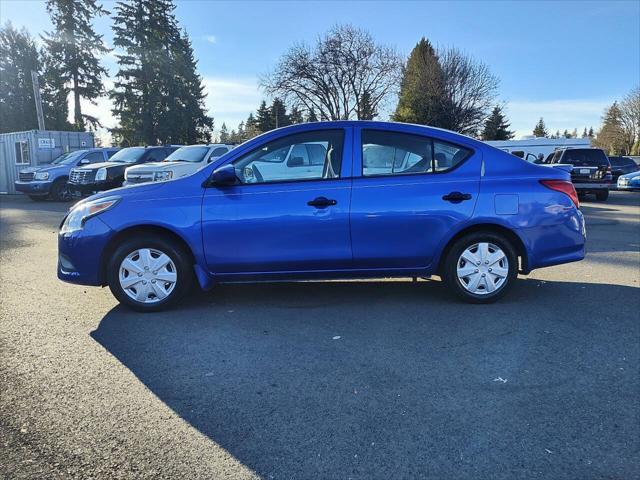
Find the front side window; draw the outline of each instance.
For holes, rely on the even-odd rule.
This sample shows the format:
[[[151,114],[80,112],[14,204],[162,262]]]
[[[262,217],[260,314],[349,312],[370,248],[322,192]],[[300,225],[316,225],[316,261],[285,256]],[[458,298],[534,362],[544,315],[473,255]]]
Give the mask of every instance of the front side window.
[[[417,135],[385,131],[362,130],[362,158],[363,162],[362,171],[363,176],[392,175],[421,174],[443,172],[453,169],[471,154],[470,150],[462,147],[438,140]]]
[[[323,130],[312,132],[300,133],[275,140],[243,156],[233,163],[238,177],[243,184],[309,180],[326,180],[339,178],[341,169],[344,135],[343,130]]]

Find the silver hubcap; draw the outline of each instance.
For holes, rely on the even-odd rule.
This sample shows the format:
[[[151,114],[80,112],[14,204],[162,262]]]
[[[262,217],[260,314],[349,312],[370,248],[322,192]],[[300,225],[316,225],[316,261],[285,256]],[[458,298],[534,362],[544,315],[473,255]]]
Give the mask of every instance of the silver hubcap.
[[[177,271],[174,263],[168,255],[156,249],[145,248],[134,251],[125,257],[119,268],[119,283],[124,292],[131,298],[137,302],[144,303],[156,303],[166,298],[174,290],[177,280]]]
[[[468,291],[474,294],[481,295],[485,295],[490,294],[501,288],[506,281],[508,276],[509,268],[508,260],[504,252],[497,246],[491,243],[482,242],[469,246],[461,255],[457,263],[457,277],[463,287]]]

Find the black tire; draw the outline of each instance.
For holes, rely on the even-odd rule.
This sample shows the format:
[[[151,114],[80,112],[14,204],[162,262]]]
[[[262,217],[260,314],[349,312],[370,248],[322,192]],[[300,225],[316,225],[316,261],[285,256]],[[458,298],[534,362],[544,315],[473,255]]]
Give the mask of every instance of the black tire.
[[[596,200],[599,201],[606,201],[609,197],[609,191],[607,190],[603,191],[596,192]]]
[[[116,248],[107,264],[107,276],[109,287],[112,293],[120,303],[134,310],[141,312],[150,312],[163,310],[174,306],[190,289],[193,282],[193,267],[190,255],[183,247],[167,238],[146,236],[148,237],[134,238],[124,241]],[[175,265],[177,278],[175,286],[166,298],[152,303],[141,303],[132,298],[125,292],[120,284],[119,273],[121,263],[131,253],[143,248],[154,249],[167,255]]]
[[[71,201],[71,196],[66,179],[62,178],[55,180],[50,191],[50,195],[53,200],[60,202]]]
[[[45,201],[47,199],[47,195],[29,195],[29,197],[32,201],[39,202]]]
[[[443,279],[447,288],[465,302],[480,304],[492,303],[504,296],[515,281],[517,277],[518,269],[518,259],[516,251],[510,241],[503,236],[492,232],[476,232],[462,237],[455,242],[448,251],[442,266]],[[493,293],[478,294],[470,292],[463,286],[462,281],[458,278],[457,271],[458,262],[463,252],[468,248],[482,242],[490,243],[498,247],[503,251],[508,262],[508,273],[503,283]]]

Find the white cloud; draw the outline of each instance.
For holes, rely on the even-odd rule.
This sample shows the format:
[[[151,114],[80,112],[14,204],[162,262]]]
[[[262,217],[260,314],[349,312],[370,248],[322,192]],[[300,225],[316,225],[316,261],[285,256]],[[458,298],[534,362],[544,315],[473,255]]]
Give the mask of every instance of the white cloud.
[[[210,114],[214,117],[216,129],[219,129],[224,122],[230,129],[236,128],[239,123],[245,120],[250,113],[255,111],[263,97],[260,92],[256,78],[224,77],[204,77],[205,92],[207,93],[206,106]]]
[[[213,35],[207,35],[203,37],[204,40],[211,44],[216,44],[217,42],[217,37]]]
[[[511,129],[516,131],[516,137],[531,135],[534,127],[541,116],[544,120],[548,131],[553,134],[558,129],[561,133],[566,129],[571,131],[576,127],[581,135],[582,129],[592,127],[596,130],[601,122],[601,118],[605,109],[614,102],[614,98],[608,99],[560,99],[543,101],[517,100],[507,102],[505,110],[511,125]]]

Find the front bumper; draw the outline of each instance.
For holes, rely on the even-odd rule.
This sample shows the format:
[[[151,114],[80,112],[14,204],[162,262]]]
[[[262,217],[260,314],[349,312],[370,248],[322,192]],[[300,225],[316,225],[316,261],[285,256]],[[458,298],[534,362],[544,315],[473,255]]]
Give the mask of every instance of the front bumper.
[[[30,195],[48,195],[51,189],[52,181],[35,181],[27,182],[15,181],[14,186],[17,191]]]
[[[103,182],[96,182],[84,184],[80,184],[69,182],[68,184],[69,190],[73,196],[82,196],[91,195],[97,192],[108,190],[119,187],[120,185],[110,181],[105,181]]]
[[[60,280],[76,284],[98,286],[104,284],[101,273],[102,259],[102,254],[107,244],[114,232],[96,215],[85,222],[84,229],[64,234],[58,233],[58,258],[57,275]]]

